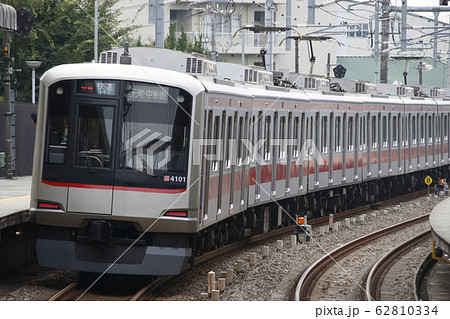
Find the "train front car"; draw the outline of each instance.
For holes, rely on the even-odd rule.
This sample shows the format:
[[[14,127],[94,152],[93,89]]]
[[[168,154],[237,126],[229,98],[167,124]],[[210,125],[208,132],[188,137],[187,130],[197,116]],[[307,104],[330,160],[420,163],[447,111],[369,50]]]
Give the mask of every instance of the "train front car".
[[[158,69],[125,65],[80,64],[59,66],[48,71],[42,78],[34,160],[31,209],[37,228],[37,254],[40,265],[53,268],[92,272],[103,272],[108,269],[108,273],[154,275],[177,274],[192,255],[192,238],[196,231],[198,215],[199,169],[189,169],[192,160],[191,139],[199,133],[199,118],[204,88],[199,81],[189,75]]]

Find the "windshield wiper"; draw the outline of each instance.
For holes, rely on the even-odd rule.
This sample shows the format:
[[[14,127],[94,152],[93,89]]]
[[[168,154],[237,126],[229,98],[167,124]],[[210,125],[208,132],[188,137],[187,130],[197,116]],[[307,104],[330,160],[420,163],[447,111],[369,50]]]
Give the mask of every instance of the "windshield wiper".
[[[96,173],[96,171],[93,167],[90,157],[89,152],[87,148],[86,136],[79,133],[79,136],[83,149],[84,156],[86,157],[86,161],[88,165],[89,171],[92,174]]]

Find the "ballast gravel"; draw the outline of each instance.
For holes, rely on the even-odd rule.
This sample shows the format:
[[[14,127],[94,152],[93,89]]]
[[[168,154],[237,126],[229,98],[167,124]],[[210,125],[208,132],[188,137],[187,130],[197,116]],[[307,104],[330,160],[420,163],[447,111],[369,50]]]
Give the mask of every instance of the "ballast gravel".
[[[326,253],[356,238],[380,229],[430,212],[437,203],[447,197],[426,196],[397,205],[368,212],[363,223],[358,217],[349,229],[342,220],[338,233],[331,231],[320,236],[319,227],[313,227],[311,242],[292,246],[290,235],[282,238],[284,246],[280,251],[276,247],[276,241],[270,242],[247,249],[214,261],[199,268],[185,276],[157,297],[160,301],[209,301],[211,297],[205,297],[208,287],[207,275],[211,271],[215,272],[217,281],[221,273],[233,268],[233,280],[231,284],[227,284],[224,291],[220,293],[219,300],[224,301],[276,301],[291,300],[291,294],[300,276],[309,265]],[[49,294],[49,287],[62,286],[70,284],[75,278],[77,273],[65,271],[57,271],[51,275],[38,279],[6,296],[3,300],[44,300],[43,295]],[[418,258],[411,258],[407,269],[400,280],[414,280],[415,273],[425,255],[417,254]],[[414,300],[410,284],[396,286],[395,293],[395,300]],[[380,255],[379,248],[372,246],[367,249],[367,255]],[[236,260],[244,260],[244,269],[238,273],[235,268]],[[392,241],[392,248],[408,238],[404,233],[397,241]],[[341,293],[343,297],[335,296],[336,300],[347,300],[346,288],[342,288]],[[269,246],[269,256],[262,257],[262,245]],[[250,266],[250,256],[252,252],[256,253],[256,265]],[[365,263],[364,259],[355,258],[353,263]],[[348,281],[342,273],[340,281]],[[410,237],[417,235],[411,231]],[[386,243],[379,244],[386,247]],[[372,213],[377,213],[375,218]]]
[[[383,228],[430,212],[437,203],[447,197],[426,196],[397,205],[368,212],[363,223],[356,217],[356,222],[351,224],[351,228],[345,227],[343,221],[338,232],[330,232],[320,236],[319,227],[313,228],[312,239],[310,243],[291,246],[290,236],[283,238],[284,248],[280,250],[276,250],[276,241],[264,244],[269,247],[270,252],[268,257],[262,257],[262,245],[238,253],[232,257],[229,256],[198,269],[195,273],[187,276],[173,287],[168,289],[158,300],[170,300],[174,301],[185,300],[210,300],[210,297],[202,297],[207,290],[207,273],[213,270],[217,277],[227,269],[234,269],[237,260],[245,260],[243,272],[234,272],[233,282],[225,288],[224,292],[220,294],[219,300],[226,301],[270,301],[292,300],[291,294],[301,274],[315,261],[326,253],[354,239]],[[375,260],[382,257],[387,249],[393,248],[408,238],[417,235],[417,229],[412,229],[407,233],[403,233],[391,241],[392,247],[386,247],[386,242],[380,242],[378,247],[372,245],[367,248],[366,255],[377,255],[371,258]],[[403,275],[413,282],[415,273],[426,255],[426,253],[416,259],[411,259],[409,266]],[[409,285],[397,285],[395,293],[401,297],[394,300],[414,300],[414,295]],[[352,264],[361,264],[362,268],[370,266],[364,258],[355,258]],[[249,258],[251,252],[256,252],[256,265],[250,267]],[[335,300],[349,300],[343,287],[340,296],[335,296]],[[348,282],[349,278],[342,272],[338,281]],[[376,212],[376,218],[371,214]]]

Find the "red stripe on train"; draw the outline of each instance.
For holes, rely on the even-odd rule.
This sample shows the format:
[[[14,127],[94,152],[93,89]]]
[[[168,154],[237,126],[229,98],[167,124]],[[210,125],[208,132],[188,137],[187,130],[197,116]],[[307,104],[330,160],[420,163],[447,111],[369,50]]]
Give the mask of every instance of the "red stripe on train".
[[[181,193],[186,191],[186,189],[164,189],[150,188],[130,187],[118,186],[100,185],[88,184],[68,183],[54,182],[50,181],[42,180],[42,183],[52,186],[59,187],[71,187],[75,188],[94,189],[110,190],[131,191],[143,192],[156,193],[163,193],[170,194]]]

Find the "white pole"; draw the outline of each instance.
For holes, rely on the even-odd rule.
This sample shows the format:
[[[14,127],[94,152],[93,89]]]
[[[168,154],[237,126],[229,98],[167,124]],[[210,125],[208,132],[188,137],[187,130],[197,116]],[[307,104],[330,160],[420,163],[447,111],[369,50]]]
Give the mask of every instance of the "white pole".
[[[94,7],[94,63],[97,63],[98,61],[98,0],[95,0]]]
[[[35,104],[35,68],[32,68],[32,104]]]

